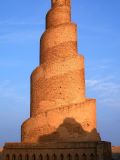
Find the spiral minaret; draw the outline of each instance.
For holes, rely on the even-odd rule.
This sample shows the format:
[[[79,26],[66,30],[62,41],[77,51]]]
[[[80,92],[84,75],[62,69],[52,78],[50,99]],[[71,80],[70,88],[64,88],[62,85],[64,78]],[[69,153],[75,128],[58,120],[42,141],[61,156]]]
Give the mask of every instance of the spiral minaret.
[[[67,141],[99,141],[100,139],[99,135],[96,130],[96,100],[92,99],[86,98],[85,94],[84,57],[78,53],[77,46],[77,25],[71,22],[71,9],[70,0],[51,0],[52,7],[48,12],[46,16],[46,30],[43,34],[40,41],[40,65],[35,69],[31,75],[31,89],[30,118],[23,123],[22,128],[22,142],[31,142],[35,143],[38,142],[43,141],[44,137],[52,137],[47,139],[49,140],[56,141],[60,140]],[[70,129],[68,124],[74,125],[74,129]]]

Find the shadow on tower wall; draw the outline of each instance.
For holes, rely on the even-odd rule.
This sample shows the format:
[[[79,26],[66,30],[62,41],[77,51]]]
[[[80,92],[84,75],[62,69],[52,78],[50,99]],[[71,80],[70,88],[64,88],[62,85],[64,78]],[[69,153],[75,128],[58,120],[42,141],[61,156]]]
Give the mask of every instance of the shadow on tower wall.
[[[59,142],[57,141],[62,142],[68,142],[75,141],[73,142],[80,141],[99,141],[101,140],[99,134],[99,132],[98,134],[96,128],[94,129],[90,132],[85,131],[79,123],[73,118],[66,118],[66,120],[65,118],[63,122],[56,130],[56,131],[50,134],[49,134],[42,136],[39,137],[39,142],[47,142],[54,141]]]

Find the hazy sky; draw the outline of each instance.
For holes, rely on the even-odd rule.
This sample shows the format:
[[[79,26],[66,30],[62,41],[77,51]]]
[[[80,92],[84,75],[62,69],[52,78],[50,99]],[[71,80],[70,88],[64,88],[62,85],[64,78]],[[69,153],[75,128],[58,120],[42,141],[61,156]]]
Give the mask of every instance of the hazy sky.
[[[22,123],[29,115],[29,90],[30,86],[29,79],[30,75],[33,70],[39,63],[39,39],[45,28],[45,17],[46,13],[50,7],[50,0],[1,0],[0,3],[0,146],[2,146],[5,142],[18,141],[20,140],[20,128]],[[105,140],[112,141],[112,145],[120,145],[120,0],[72,0],[72,21],[77,23],[78,27],[79,53],[82,53],[85,57],[86,71],[87,97],[92,97],[97,99],[97,116],[98,130],[101,134],[102,139]]]

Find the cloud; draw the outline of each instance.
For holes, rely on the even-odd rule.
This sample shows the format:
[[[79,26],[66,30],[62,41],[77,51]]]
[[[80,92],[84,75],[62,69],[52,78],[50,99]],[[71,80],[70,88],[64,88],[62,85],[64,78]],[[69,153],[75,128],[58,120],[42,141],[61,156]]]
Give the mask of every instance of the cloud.
[[[30,26],[31,25],[36,26],[37,25],[41,26],[44,25],[44,21],[43,20],[39,22],[37,22],[37,21],[33,23],[32,19],[31,21],[26,20],[22,21],[24,20],[19,20],[13,19],[15,20],[11,19],[7,19],[7,20],[0,21],[0,25],[1,27],[4,26],[8,27],[9,26],[24,26],[29,25]]]
[[[18,60],[19,59],[12,60],[5,58],[7,59],[0,59],[0,68],[5,68],[3,69],[8,68],[10,68],[13,67],[11,68],[15,67],[13,68],[17,67],[21,67],[21,64],[23,66],[24,65],[22,61]]]
[[[95,25],[97,26],[93,25],[87,24],[88,25],[82,24],[81,23],[80,28],[94,32],[101,33],[111,33],[111,29],[109,27],[105,26]]]
[[[103,104],[101,105],[104,105],[114,107],[116,106],[117,107],[119,106],[120,108],[120,95],[119,97],[120,93],[120,84],[119,84],[113,81],[111,77],[106,77],[108,78],[96,79],[92,79],[86,80],[86,84],[87,86],[88,92],[93,93],[95,93],[97,95],[98,99],[99,102]]]
[[[20,86],[18,87],[17,87],[10,82],[9,80],[5,80],[5,81],[0,82],[0,98],[6,98],[6,100],[9,98],[14,100],[18,102],[22,102],[21,101],[26,103],[26,97],[21,96],[18,90],[19,90]],[[25,85],[21,86],[24,87],[24,86]]]
[[[110,89],[114,90],[118,88],[119,85],[113,82],[112,78],[113,80],[113,77],[111,76],[107,76],[109,77],[104,77],[106,78],[102,77],[102,79],[94,79],[86,80],[88,88],[89,87],[93,87],[94,90],[103,91],[109,90],[108,89],[108,87],[110,92]]]
[[[107,25],[103,25],[99,26],[101,25],[97,25],[93,24],[95,25],[87,24],[81,24],[79,28],[80,29],[85,30],[89,32],[92,32],[92,34],[95,33],[97,34],[97,37],[99,33],[101,36],[109,35],[117,37],[120,37],[118,35],[120,34],[114,30],[112,30],[114,29]]]
[[[18,31],[14,32],[14,31],[10,33],[0,34],[0,43],[19,43],[17,42],[22,43],[23,43],[27,41],[27,42],[33,40],[39,40],[40,31],[41,32],[43,31],[39,30],[41,31],[35,30],[37,31],[28,30],[30,31],[26,30],[22,30],[24,31]]]
[[[7,19],[9,20],[0,21],[0,43],[18,43],[19,42],[23,43],[27,41],[34,40],[39,40],[40,35],[42,34],[43,30],[44,26],[43,28],[44,23],[43,21],[39,22],[34,22],[32,19],[31,21],[25,20],[26,21]]]
[[[90,88],[94,87],[94,89],[97,85],[98,83],[99,85],[99,80],[86,80],[86,84],[88,88]]]

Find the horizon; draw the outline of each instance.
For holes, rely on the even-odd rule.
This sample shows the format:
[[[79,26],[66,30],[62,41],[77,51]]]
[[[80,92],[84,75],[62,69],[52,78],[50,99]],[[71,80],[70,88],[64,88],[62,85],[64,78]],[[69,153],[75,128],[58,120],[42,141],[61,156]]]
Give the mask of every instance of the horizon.
[[[120,1],[113,2],[113,0],[99,1],[79,0],[72,0],[72,22],[76,23],[78,28],[78,52],[83,54],[85,58],[86,96],[97,100],[97,129],[100,134],[103,141],[111,141],[113,146],[120,145],[120,123],[119,125],[120,117],[119,115],[120,111],[120,76],[119,71],[120,65],[119,61],[120,57],[120,22],[118,18],[120,14],[119,8],[120,4]],[[0,146],[3,146],[7,142],[20,141],[20,131],[22,122],[29,117],[30,103],[30,75],[35,68],[39,65],[39,40],[45,29],[45,18],[47,11],[51,8],[50,0],[46,1],[48,3],[37,1],[33,1],[29,2],[29,0],[17,2],[15,0],[11,0],[10,2],[5,1],[1,2],[0,11],[1,15],[0,20],[0,28],[1,26],[0,35],[0,71],[1,75],[0,92],[0,103],[1,101],[0,115],[1,119],[0,124]]]

